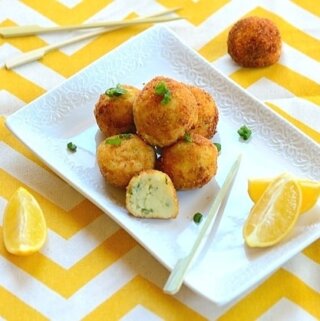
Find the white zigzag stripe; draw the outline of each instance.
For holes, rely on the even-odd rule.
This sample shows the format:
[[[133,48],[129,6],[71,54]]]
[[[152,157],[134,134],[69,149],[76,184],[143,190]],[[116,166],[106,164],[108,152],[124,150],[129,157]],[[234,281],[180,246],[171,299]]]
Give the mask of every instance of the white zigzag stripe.
[[[162,288],[168,276],[168,271],[155,260],[150,254],[145,252],[140,246],[137,246],[126,255],[126,262],[140,275],[142,275],[151,282]],[[240,300],[240,298],[224,306],[218,306],[193,292],[185,286],[183,286],[178,294],[173,296],[184,304],[198,312],[201,315],[209,320],[214,321],[218,319],[222,315]],[[302,254],[299,254],[289,261],[284,268],[299,276],[302,276],[298,270],[303,270],[302,272],[305,277],[302,279],[308,284],[320,284],[320,267],[306,257]],[[277,307],[275,311],[271,309],[265,317],[269,319],[262,319],[263,321],[272,320],[292,320],[296,321],[301,320],[310,321],[314,320],[308,313],[297,307],[295,311],[301,318],[292,318],[294,314],[292,309],[285,308],[281,311]],[[143,262],[143,264],[138,264],[135,262]],[[278,318],[281,312],[282,318]],[[290,268],[293,263],[294,269]],[[302,260],[300,260],[299,256],[302,256]],[[304,315],[305,319],[302,318]]]
[[[61,296],[45,286],[43,283],[33,278],[27,273],[22,270],[2,257],[0,255],[0,264],[1,270],[6,272],[6,278],[1,278],[0,285],[16,295],[20,299],[25,302],[29,305],[39,310],[39,311],[49,317],[50,308],[54,307],[52,306],[59,307],[62,302],[66,300],[61,297]],[[49,299],[47,300],[43,300],[43,296]],[[50,304],[46,304],[46,302],[50,302]]]
[[[313,72],[319,68],[319,63],[315,60],[285,43],[283,41],[283,47],[281,55],[278,63],[306,77],[315,82],[320,83],[320,74]],[[235,63],[231,62],[231,57],[227,54],[222,57],[212,62],[213,66],[228,76],[242,68]],[[304,61],[303,66],[298,62]]]
[[[135,248],[131,250],[126,257],[127,261],[137,273],[156,285],[160,288],[162,288],[166,281],[169,275],[168,271],[154,258],[148,253],[140,246],[136,246]],[[234,301],[228,305],[222,306],[216,306],[215,304],[199,295],[185,286],[182,287],[178,294],[174,295],[175,298],[181,302],[199,313],[209,320],[215,321],[220,316],[234,304],[237,303]],[[137,264],[137,262],[143,262],[143,264]]]
[[[34,21],[37,21],[37,24],[43,26],[56,26],[57,24],[52,21],[45,16],[34,10],[30,7],[25,5],[21,2],[16,0],[2,0],[0,3],[0,22],[4,20],[9,19],[13,21],[19,25],[30,25],[34,24]],[[58,41],[62,41],[67,39],[78,34],[77,32],[60,32],[53,34],[46,34],[38,35],[39,37],[49,44],[52,44]],[[83,42],[77,50],[81,48],[91,41],[89,39],[87,42]],[[64,52],[67,47],[59,49]]]
[[[0,197],[0,221],[2,224],[3,217],[3,213],[5,208],[7,204],[7,200],[3,199],[5,198]]]
[[[42,253],[66,269],[71,267],[88,254],[114,233],[119,230],[119,226],[105,215],[101,215],[91,223],[77,233],[71,238],[67,240],[64,239],[60,236],[52,231],[49,231],[48,240],[41,252]]]
[[[0,3],[0,22],[4,20],[9,19],[19,25],[30,25],[34,24],[34,21],[37,21],[37,24],[43,26],[56,26],[57,24],[52,21],[45,16],[34,10],[30,7],[25,5],[21,2],[16,0],[2,0]],[[61,32],[54,34],[41,34],[37,36],[49,44],[52,44],[58,41],[62,41],[67,39],[77,34],[77,32]],[[78,49],[82,48],[87,42],[81,45]],[[59,49],[63,52],[67,47]]]
[[[15,2],[16,7],[12,5],[12,0],[3,0],[0,3],[0,20],[10,19],[16,23],[21,25],[32,24],[34,20],[39,24],[45,26],[53,26],[57,25],[44,16],[19,2]],[[115,1],[105,7],[84,22],[102,21],[107,20],[121,20],[134,11],[140,14],[144,13],[143,7],[140,3],[132,2],[133,5],[128,5],[126,2]],[[42,39],[49,44],[52,44],[58,41],[63,41],[88,31],[71,31],[69,32],[63,32],[48,34],[43,34],[37,35]],[[90,43],[95,37],[58,49],[63,53],[70,56]],[[27,12],[26,16],[21,16],[19,12]],[[8,6],[11,10],[5,10]],[[162,5],[157,7],[163,9]],[[24,8],[19,8],[20,5]]]
[[[197,50],[202,47],[220,33],[228,28],[244,15],[258,6],[263,7],[267,10],[271,10],[273,5],[272,2],[266,2],[262,0],[257,0],[248,2],[244,2],[240,0],[233,0],[228,3],[219,10],[213,15],[196,27],[185,21],[177,21],[171,24],[173,30],[190,46]],[[319,39],[320,35],[318,26],[320,22],[318,18],[287,1],[283,1],[276,5],[279,12],[272,10],[275,13],[285,17],[288,21],[290,23],[303,29],[312,36]],[[292,15],[287,15],[287,4],[283,4],[284,2],[290,4],[294,13],[294,19],[292,19]]]
[[[19,67],[20,68],[15,68],[15,72],[21,76],[26,78],[37,85],[47,90],[51,89],[61,83],[65,78],[53,70],[38,62],[32,62]],[[10,57],[19,56],[21,53],[21,51],[14,47],[8,44],[6,44],[0,47],[2,52],[1,56],[5,59],[0,59],[0,66],[7,59]]]
[[[304,123],[311,128],[315,130],[319,130],[320,118],[320,111],[319,106],[305,99],[300,98],[296,97],[289,91],[283,87],[265,78],[262,78],[246,89],[254,96],[263,101],[267,101],[274,104],[279,107],[287,113],[293,117]]]
[[[83,196],[58,177],[39,166],[35,163],[16,151],[8,145],[0,141],[0,160],[1,158],[0,168],[35,190],[40,194],[68,212],[70,210],[84,200]],[[48,186],[47,182],[51,182]]]
[[[0,0],[0,22],[5,21],[3,20],[9,19],[17,24],[22,25],[28,24],[32,25],[36,20],[38,24],[49,26],[53,26],[54,25],[51,20],[44,16],[40,13],[34,10],[28,6],[17,0]]]
[[[286,99],[292,99],[295,97],[294,94],[289,91],[285,88],[272,81],[267,78],[263,77],[257,81],[247,88],[248,93],[249,92],[257,98],[262,101],[272,101]]]
[[[316,321],[316,319],[304,310],[297,305],[285,298],[282,298],[265,313],[260,317],[256,320],[259,321],[272,321],[276,320],[281,321],[279,320],[301,321]]]
[[[121,20],[127,16],[128,14],[132,13],[132,8],[128,6],[125,7],[125,10],[119,6],[119,4],[116,0],[109,5],[105,7],[85,21],[83,22],[91,22],[113,20]],[[85,33],[91,32],[95,29],[90,30],[61,32],[57,34],[52,34],[40,35],[46,42],[51,43],[59,42],[73,37],[81,35]],[[93,37],[58,49],[65,54],[70,56],[74,54],[83,48],[98,37]]]
[[[315,60],[294,48],[283,42],[283,50],[279,62],[281,64],[314,81],[320,84],[320,74],[313,71],[316,70],[319,68],[319,62]],[[303,64],[299,63],[299,62],[303,61]]]
[[[89,281],[86,285],[78,290],[70,298],[65,299],[42,283],[0,256],[0,269],[5,272],[8,277],[0,279],[0,285],[16,295],[17,297],[43,314],[51,320],[66,321],[80,320],[86,315],[103,302],[115,293],[132,279],[136,275],[134,267],[127,263],[127,256],[132,256],[132,254],[128,253],[108,268]],[[144,264],[141,261],[135,264]],[[44,296],[47,300],[42,300]]]
[[[72,8],[76,6],[81,3],[81,0],[58,0],[60,3],[70,8]]]
[[[114,20],[123,20],[125,17],[134,12],[140,15],[146,15],[154,13],[159,11],[164,10],[164,7],[159,5],[154,4],[150,8],[150,2],[151,1],[147,0],[143,6],[143,2],[131,1],[114,1],[104,8],[99,11],[84,22],[90,22]],[[59,49],[66,54],[71,55],[91,42],[97,37],[82,41],[66,47]],[[69,37],[71,37],[80,34],[76,32],[70,32],[63,35]],[[48,38],[46,39],[52,42],[52,39]]]
[[[33,24],[35,20],[39,25],[48,26],[55,26],[56,24],[46,17],[20,2],[12,0],[2,0],[0,3],[0,21],[7,19],[9,19],[20,25]],[[143,13],[143,8],[140,3],[132,2],[134,6],[126,4],[125,2],[115,1],[105,7],[91,17],[86,22],[100,21],[107,20],[118,20],[122,19],[134,11],[136,7],[142,11],[137,13]],[[68,32],[63,32],[38,35],[38,36],[50,45],[58,41],[62,41],[80,34],[87,31],[73,31]],[[71,55],[84,47],[95,38],[92,38],[58,49],[66,55]],[[19,14],[24,11],[23,15]]]
[[[136,7],[137,7],[137,3],[132,3],[128,1],[127,0],[128,4],[121,3],[121,1],[113,1],[107,6],[103,8],[99,11],[86,20],[86,22],[104,21],[111,20],[119,20],[124,18],[131,13],[134,12]]]
[[[200,48],[230,24],[239,18],[238,17],[254,7],[254,4],[245,4],[240,0],[235,0],[223,7],[220,11],[216,13],[214,19],[210,17],[203,23],[197,27],[186,21],[180,21],[165,24],[170,27],[182,37],[190,45],[196,49]],[[130,1],[130,5],[125,2],[115,1],[91,17],[87,21],[93,21],[109,19],[122,19],[126,16],[134,11],[141,15],[150,14],[153,12],[164,9],[161,5],[153,5],[154,11],[150,10],[148,0],[145,4],[134,1]],[[47,26],[56,25],[52,21],[30,8],[16,1],[17,8],[15,8],[10,0],[3,0],[0,4],[0,21],[6,19],[10,19],[21,25],[31,24],[35,21],[42,25]],[[49,44],[61,41],[79,34],[79,32],[61,32],[58,34],[50,34],[38,35]],[[71,55],[88,44],[93,39],[89,39],[60,49],[64,54]],[[18,12],[27,12],[26,16],[21,16]],[[190,39],[196,39],[194,43],[190,43]],[[212,30],[212,33],[208,32],[207,29]],[[5,10],[7,6],[11,10]],[[206,29],[206,33],[201,31]],[[19,8],[20,5],[24,8]]]
[[[231,57],[227,54],[213,61],[212,64],[214,67],[225,75],[228,76],[240,69],[242,68],[231,60]]]
[[[299,254],[285,264],[284,268],[298,277],[311,288],[320,293],[320,265],[313,261],[303,254],[299,252]]]
[[[313,14],[296,5],[291,1],[287,0],[283,0],[275,4],[274,2],[261,0],[261,6],[285,19],[287,21],[294,26],[304,31],[304,33],[308,34],[316,39],[320,40],[320,29],[319,31],[320,18]]]
[[[165,320],[154,314],[154,313],[140,305],[138,305],[135,307],[125,315],[125,316],[120,319],[122,321],[130,321],[143,320],[154,321],[158,321]]]
[[[250,1],[250,3],[245,3],[240,0],[234,0],[228,3],[197,27],[186,21],[178,21],[166,24],[182,38],[189,45],[195,49],[199,49],[221,32],[231,25],[246,13],[258,6],[264,7],[267,10],[271,10],[277,14],[286,17],[288,22],[303,29],[313,37],[320,38],[320,33],[318,29],[319,18],[313,15],[288,1],[283,1],[274,7],[272,3],[266,3],[261,0]],[[18,6],[23,6],[23,9],[17,10],[12,4],[11,0],[3,0],[0,3],[0,21],[8,18],[20,24],[31,24],[36,18],[40,24],[47,25],[55,25],[54,23],[34,10],[18,2],[14,2]],[[93,21],[102,20],[110,18],[115,19],[121,19],[130,13],[135,10],[138,14],[150,14],[149,2],[136,3],[136,1],[130,1],[130,6],[127,2],[115,1],[101,10],[86,21]],[[65,33],[41,35],[39,36],[51,45],[58,40],[63,40],[78,34],[77,32],[63,32]],[[70,55],[87,45],[92,39],[75,44],[60,49],[63,53]],[[288,5],[294,14],[287,15]],[[28,14],[22,16],[18,13],[24,10]],[[154,9],[161,9],[164,7],[154,5]]]
[[[9,56],[10,58],[11,53],[13,53],[17,52],[17,49],[9,44],[5,43],[4,44],[0,46],[0,68],[3,68],[4,66],[4,62]]]
[[[105,215],[101,215],[66,241],[63,237],[48,228],[48,237],[44,246],[40,252],[53,261],[61,266],[65,269],[69,269],[112,235],[119,230],[119,226]],[[0,226],[3,220],[4,210],[7,204],[6,200],[0,197]]]
[[[239,19],[239,17],[251,10],[256,6],[254,1],[246,2],[239,0],[234,0],[229,2],[219,10],[213,15],[196,27],[190,23],[186,21],[177,21],[172,25],[171,29],[177,33],[184,41],[188,45],[197,50],[202,47],[219,34]]]
[[[129,251],[122,259],[125,263],[121,263],[128,266],[128,271],[134,271],[134,274],[139,274],[144,276],[151,282],[160,287],[162,287],[168,275],[168,271],[162,266],[148,253],[139,246],[138,246]],[[197,295],[187,287],[183,286],[176,298],[183,303],[188,305],[199,313],[205,316],[210,320],[216,320],[216,318],[224,313],[231,305],[226,306],[221,308],[216,306],[211,302]],[[24,300],[24,296],[19,292],[24,292],[22,288],[21,290],[14,285],[14,279],[19,278],[22,283],[24,279],[29,279],[30,277],[13,265],[7,262],[5,266],[13,270],[14,278],[9,283],[3,284],[9,291],[13,291],[20,299]],[[77,245],[81,249],[84,243],[82,239],[80,245],[75,237],[71,239],[65,242],[65,244],[59,245],[60,240],[55,244],[53,244],[54,248],[60,246],[66,256],[73,254],[66,247],[71,240],[76,248]],[[7,201],[1,198],[0,198],[0,223],[2,220],[2,214]],[[102,230],[107,223],[101,223],[101,220],[97,220],[92,224],[96,225],[103,224]],[[32,297],[34,291],[38,291],[32,287],[32,288],[28,285],[27,287]],[[44,286],[36,280],[32,280],[32,283],[39,283],[38,287]],[[48,239],[50,239],[55,232],[51,232]],[[55,238],[54,241],[49,240],[50,245],[57,240]],[[47,257],[52,257],[51,252],[50,254],[46,253]],[[34,303],[28,301],[27,303],[34,306]],[[83,295],[83,300],[86,301],[86,296]],[[48,296],[48,303],[52,299]],[[51,290],[46,289],[47,293],[48,290],[51,294]],[[59,307],[61,303],[62,302],[56,304]],[[106,228],[110,230],[110,226],[106,227]],[[1,266],[1,256],[0,258],[0,268]],[[55,261],[57,261],[57,257],[55,257]],[[107,218],[104,215],[103,218]],[[63,309],[65,306],[63,303]]]
[[[25,105],[25,103],[17,97],[5,90],[0,90],[0,114],[3,115],[8,116],[16,111]]]
[[[270,102],[275,104],[287,113],[316,131],[320,131],[320,110],[319,106],[313,103],[301,98],[294,98],[290,99],[283,99],[269,100]]]

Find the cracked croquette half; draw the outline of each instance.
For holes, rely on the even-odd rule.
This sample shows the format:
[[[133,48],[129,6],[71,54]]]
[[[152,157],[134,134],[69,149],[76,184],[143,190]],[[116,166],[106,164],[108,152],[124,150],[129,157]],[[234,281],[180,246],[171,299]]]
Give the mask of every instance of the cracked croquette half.
[[[179,204],[176,191],[170,178],[167,174],[157,170],[147,170],[141,172],[131,179],[126,191],[126,206],[128,211],[134,216],[144,218],[153,218],[168,219],[175,218],[178,214],[179,208]]]

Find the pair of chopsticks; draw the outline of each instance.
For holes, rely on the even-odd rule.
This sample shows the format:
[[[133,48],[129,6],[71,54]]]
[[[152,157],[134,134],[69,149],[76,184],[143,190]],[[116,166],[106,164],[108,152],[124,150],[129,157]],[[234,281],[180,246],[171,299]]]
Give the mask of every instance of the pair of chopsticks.
[[[137,18],[125,21],[118,21],[96,22],[79,25],[60,26],[48,27],[42,27],[34,25],[26,26],[4,27],[0,29],[0,35],[5,38],[35,35],[42,33],[46,33],[62,31],[79,30],[84,29],[99,28],[99,30],[81,35],[50,45],[21,54],[20,56],[8,59],[5,63],[6,68],[9,69],[40,59],[47,53],[51,51],[62,47],[71,44],[117,29],[140,24],[165,22],[177,20],[183,18],[178,16],[174,17],[166,17],[166,15],[177,11],[181,8],[174,8],[141,18]]]
[[[218,193],[210,209],[206,219],[202,226],[200,231],[188,255],[178,260],[167,281],[163,288],[164,292],[172,295],[178,292],[183,282],[184,277],[202,242],[210,226],[212,227],[215,218],[222,203],[228,194],[239,168],[241,160],[241,155],[239,155],[233,164],[226,178],[224,183]]]

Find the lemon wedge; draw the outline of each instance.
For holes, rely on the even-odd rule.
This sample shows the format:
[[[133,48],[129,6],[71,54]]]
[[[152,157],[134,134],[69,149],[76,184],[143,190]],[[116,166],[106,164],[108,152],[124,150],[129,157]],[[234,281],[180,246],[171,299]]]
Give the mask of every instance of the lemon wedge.
[[[15,192],[9,200],[4,212],[3,223],[3,234],[4,244],[8,252],[17,255],[27,255],[32,254],[39,250],[45,242],[47,234],[46,222],[41,208],[33,195],[24,188],[20,187]]]
[[[293,228],[299,216],[302,200],[302,194],[301,187],[294,178],[287,174],[282,174],[273,180],[259,199],[253,206],[245,223],[243,229],[243,236],[248,246],[253,247],[265,247],[273,245],[281,241]]]
[[[297,179],[297,183],[300,185],[302,192],[302,202],[301,206],[300,213],[304,213],[308,211],[315,206],[320,196],[320,182],[304,179]],[[272,181],[272,178],[248,179],[248,193],[250,197],[253,202],[257,202],[263,193]]]

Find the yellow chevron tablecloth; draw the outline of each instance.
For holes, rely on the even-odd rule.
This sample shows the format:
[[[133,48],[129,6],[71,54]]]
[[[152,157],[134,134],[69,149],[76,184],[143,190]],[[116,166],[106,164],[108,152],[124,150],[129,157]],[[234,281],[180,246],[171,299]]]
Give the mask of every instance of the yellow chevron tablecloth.
[[[25,186],[36,196],[45,212],[49,229],[48,242],[40,253],[27,257],[12,256],[6,252],[0,235],[0,320],[124,320],[264,320],[295,320],[303,321],[320,320],[320,241],[315,242],[288,262],[248,294],[226,306],[218,307],[184,287],[176,296],[167,296],[161,289],[169,273],[124,231],[93,205],[56,176],[14,137],[4,125],[5,118],[57,85],[114,48],[149,26],[145,26],[111,32],[49,53],[41,61],[28,64],[12,70],[3,68],[6,58],[70,37],[73,33],[58,35],[42,35],[22,38],[0,39],[0,232],[3,211],[10,196],[19,186]],[[211,62],[215,67],[288,120],[318,143],[320,138],[320,2],[313,0],[139,0],[20,0],[0,0],[0,26],[35,24],[50,26],[110,19],[123,19],[129,16],[150,14],[170,7],[183,6],[179,14],[186,19],[165,24],[175,32],[189,45]],[[231,62],[226,50],[226,41],[231,25],[240,18],[248,15],[257,15],[270,18],[278,25],[283,39],[283,50],[280,61],[271,67],[253,70],[240,68]]]

